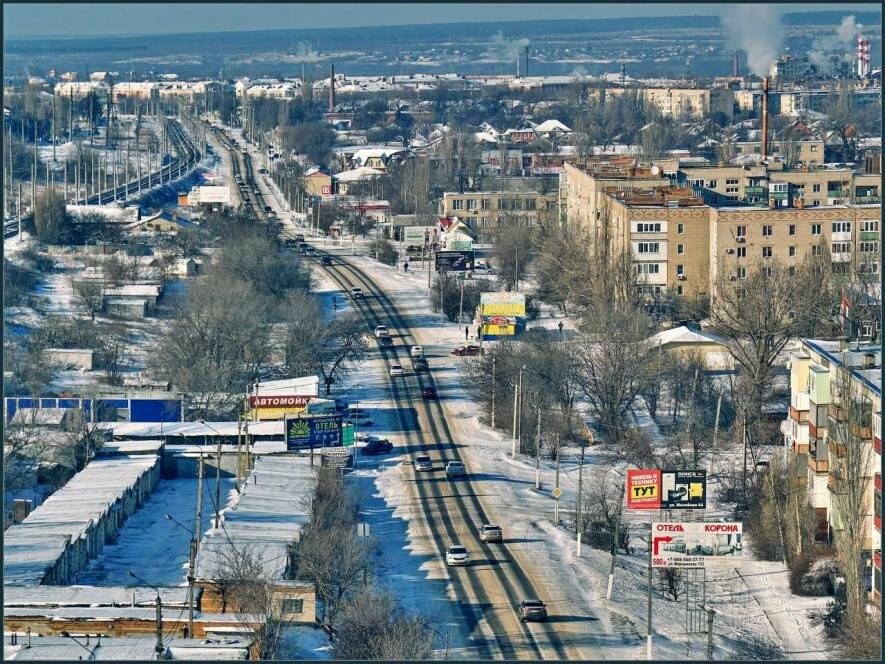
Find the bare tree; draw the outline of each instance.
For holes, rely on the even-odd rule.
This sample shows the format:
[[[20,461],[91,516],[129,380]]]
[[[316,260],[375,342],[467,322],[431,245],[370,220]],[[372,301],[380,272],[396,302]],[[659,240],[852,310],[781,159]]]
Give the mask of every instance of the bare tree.
[[[78,282],[74,287],[75,293],[80,301],[86,312],[90,317],[92,322],[95,322],[96,314],[104,309],[103,283],[98,281],[90,280]]]
[[[103,327],[94,339],[94,345],[97,363],[104,371],[107,382],[112,385],[119,385],[123,364],[130,346],[128,333],[125,326],[112,324]]]
[[[525,281],[527,269],[534,259],[533,247],[535,234],[535,229],[517,215],[505,213],[499,216],[493,252],[493,256],[498,267],[499,278],[503,283],[508,292],[521,281]]]

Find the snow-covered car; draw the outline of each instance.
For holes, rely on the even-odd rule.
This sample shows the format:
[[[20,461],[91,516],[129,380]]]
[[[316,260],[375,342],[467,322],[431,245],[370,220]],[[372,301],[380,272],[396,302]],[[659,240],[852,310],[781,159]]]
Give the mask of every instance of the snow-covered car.
[[[375,337],[380,339],[383,336],[388,335],[388,329],[386,325],[377,325],[374,331]]]
[[[469,554],[465,546],[459,545],[451,545],[446,552],[446,564],[450,566],[463,565],[469,564]]]
[[[399,364],[391,364],[389,371],[391,377],[397,377],[404,376],[405,374],[404,368]]]
[[[410,348],[410,357],[415,359],[424,357],[423,347],[416,345]]]
[[[486,542],[503,542],[503,534],[500,526],[489,524],[484,524],[479,531],[480,540]]]
[[[426,455],[420,455],[415,458],[414,464],[415,466],[415,470],[424,472],[433,470],[433,465],[430,456]]]
[[[343,422],[354,424],[358,426],[371,426],[375,423],[373,421],[366,411],[359,411],[355,409],[349,409],[343,416]]]
[[[449,461],[446,466],[445,471],[447,477],[460,477],[466,475],[466,469],[462,461]]]

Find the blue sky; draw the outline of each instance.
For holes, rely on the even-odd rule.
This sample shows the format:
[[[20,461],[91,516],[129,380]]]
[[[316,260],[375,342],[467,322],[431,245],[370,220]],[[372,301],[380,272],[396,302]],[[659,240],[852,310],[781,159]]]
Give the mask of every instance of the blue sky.
[[[390,4],[313,3],[295,4],[4,4],[4,33],[7,38],[38,37],[113,36],[244,30],[321,28],[475,21],[630,17],[712,14],[719,14],[723,5],[709,3],[633,4],[499,4],[467,3]],[[839,9],[847,12],[878,9],[878,4],[839,4]],[[785,11],[797,11],[809,5],[775,5]],[[810,5],[814,10],[834,9],[832,4]]]

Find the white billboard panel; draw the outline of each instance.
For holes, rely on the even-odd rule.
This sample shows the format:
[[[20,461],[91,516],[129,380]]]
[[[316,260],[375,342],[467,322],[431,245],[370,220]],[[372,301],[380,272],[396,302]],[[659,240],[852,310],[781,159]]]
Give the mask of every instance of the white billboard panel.
[[[197,188],[197,194],[198,202],[202,204],[218,203],[225,204],[230,204],[231,201],[230,186],[201,186]]]
[[[742,553],[742,524],[738,522],[717,522],[713,523],[695,522],[652,522],[652,568],[697,568],[721,565],[736,566],[740,564]]]
[[[429,237],[429,232],[434,227],[430,226],[404,226],[404,242],[408,245],[418,245],[423,246]]]

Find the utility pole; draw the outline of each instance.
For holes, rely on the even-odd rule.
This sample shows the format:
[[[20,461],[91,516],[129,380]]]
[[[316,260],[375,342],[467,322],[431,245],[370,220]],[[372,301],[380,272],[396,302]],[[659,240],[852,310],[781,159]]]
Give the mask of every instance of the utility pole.
[[[744,413],[742,434],[743,444],[743,461],[742,484],[742,498],[741,498],[743,509],[746,509],[747,503],[747,417],[746,412]]]
[[[646,648],[646,659],[652,661],[652,576],[653,570],[652,566],[653,544],[653,534],[650,527],[649,533],[648,546],[647,592],[647,625]]]
[[[621,515],[622,513],[625,489],[625,484],[622,483],[619,494],[618,510],[616,514],[616,518],[611,553],[611,558],[606,598],[610,601],[612,594],[614,573],[616,564],[617,548]]]
[[[162,603],[159,591],[158,590],[156,601],[156,634],[157,642],[155,648],[157,660],[164,660],[164,648],[162,638]]]
[[[514,459],[516,457],[517,435],[517,410],[519,387],[518,382],[514,384],[513,418],[512,437],[511,455]]]
[[[579,558],[581,554],[582,534],[582,527],[581,518],[583,479],[583,468],[587,443],[581,443],[581,452],[579,460],[579,475],[576,510],[576,531],[577,539],[576,554]]]
[[[715,614],[715,610],[711,608],[707,608],[707,638],[706,661],[713,661],[713,626]]]
[[[521,416],[521,410],[523,398],[523,391],[522,387],[523,381],[523,371],[527,368],[524,364],[519,371],[519,380],[518,399],[517,408],[518,416],[516,420],[517,424],[518,446],[520,454],[522,452],[521,437],[521,427],[522,423]]]
[[[204,470],[203,457],[201,452],[198,462],[198,471],[197,494],[195,524],[192,536],[190,552],[188,575],[188,583],[189,587],[188,598],[189,623],[188,632],[190,638],[194,638],[193,614],[194,606],[195,559],[197,555],[202,528],[201,522],[202,520],[202,493]]]
[[[464,286],[466,279],[465,280],[466,273],[461,273],[461,281],[460,298],[459,305],[458,328],[460,332],[462,324],[463,307],[464,291]]]
[[[218,434],[216,475],[215,480],[215,517],[214,528],[218,529],[220,525],[220,489],[221,467],[221,436]]]
[[[491,424],[493,431],[496,427],[496,358],[492,357],[492,372],[491,417]]]
[[[559,490],[560,468],[560,456],[561,434],[557,432],[556,454],[555,477],[555,488]],[[555,496],[554,499],[554,522],[557,526],[559,523],[559,497]]]
[[[536,464],[535,487],[537,491],[540,491],[541,485],[541,473],[540,469],[541,449],[541,409],[539,405],[538,409],[536,439]]]

